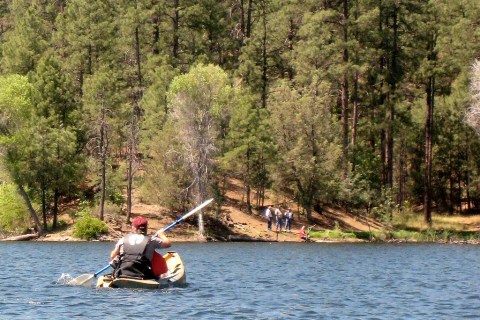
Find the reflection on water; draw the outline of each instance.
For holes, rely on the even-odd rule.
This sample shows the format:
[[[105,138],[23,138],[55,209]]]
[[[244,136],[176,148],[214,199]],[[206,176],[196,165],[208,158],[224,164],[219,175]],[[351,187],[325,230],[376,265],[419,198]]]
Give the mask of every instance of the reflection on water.
[[[392,245],[376,244],[226,243],[199,244],[195,243],[174,244],[173,249],[180,253],[186,266],[188,287],[157,290],[101,289],[70,286],[64,284],[83,273],[92,274],[107,262],[112,243],[10,243],[0,243],[3,269],[0,275],[0,319],[47,319],[52,320],[72,318],[81,319],[141,319],[146,318],[171,319],[427,319],[446,319],[477,318],[480,313],[480,273],[478,267],[480,263],[480,246],[413,244]]]

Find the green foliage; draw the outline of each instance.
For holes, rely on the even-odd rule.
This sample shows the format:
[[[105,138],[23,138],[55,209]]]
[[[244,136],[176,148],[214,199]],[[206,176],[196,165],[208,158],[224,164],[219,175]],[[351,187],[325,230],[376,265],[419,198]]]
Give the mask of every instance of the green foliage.
[[[79,210],[70,210],[68,211],[68,215],[73,221],[74,222],[78,217],[89,213],[90,211],[90,202],[86,200],[81,200],[79,203]]]
[[[107,225],[103,221],[88,214],[82,214],[77,220],[75,224],[74,231],[74,235],[75,237],[87,240],[96,239],[99,235],[107,233],[108,229]]]
[[[363,178],[357,174],[358,175],[349,176],[344,179],[339,185],[338,201],[351,210],[360,209],[364,209],[369,210],[371,206],[376,204],[376,192],[370,188],[369,180]]]
[[[380,195],[376,200],[374,205],[371,210],[371,216],[385,223],[389,224],[392,222],[392,218],[394,213],[394,211],[398,209],[398,205],[396,201],[393,196],[393,192],[389,190],[384,189]]]
[[[203,183],[203,193],[210,192],[208,184],[215,183],[218,196],[223,175],[241,178],[247,190],[255,189],[261,197],[266,188],[272,187],[277,195],[294,197],[308,213],[327,204],[340,204],[347,210],[363,210],[388,223],[400,202],[422,203],[425,191],[424,151],[427,92],[433,88],[433,125],[432,200],[438,210],[453,213],[467,204],[472,211],[479,210],[480,157],[478,140],[464,122],[464,114],[478,90],[471,86],[468,69],[480,51],[479,2],[464,0],[417,1],[411,0],[385,1],[235,1],[200,0],[196,1],[35,1],[19,0],[0,3],[0,139],[6,167],[15,181],[28,187],[30,196],[40,198],[44,193],[47,207],[52,207],[53,194],[71,197],[86,176],[84,185],[97,185],[101,165],[107,170],[106,183],[107,198],[119,205],[126,172],[121,164],[133,156],[142,170],[144,197],[164,205],[179,206],[192,194],[192,183],[206,177],[197,166],[201,147],[208,161],[208,174],[218,176]],[[85,169],[84,158],[96,159],[97,164]],[[206,138],[201,144],[194,136]]]
[[[19,194],[15,185],[7,183],[2,183],[0,186],[0,231],[5,232],[21,232],[26,230],[26,228],[30,226],[30,222],[28,210],[23,200]]]
[[[223,155],[220,159],[220,165],[222,170],[242,179],[245,185],[249,188],[254,188],[260,190],[268,185],[269,179],[267,168],[267,164],[271,158],[275,156],[275,147],[268,118],[270,113],[267,110],[260,108],[261,103],[258,98],[247,90],[240,88],[236,88],[236,102],[234,107],[231,112],[231,117]]]
[[[13,133],[21,128],[21,124],[28,123],[33,106],[32,103],[32,97],[33,87],[29,82],[27,77],[18,75],[9,75],[7,76],[0,76],[0,131],[2,134]]]
[[[44,9],[41,4],[27,2],[25,1],[12,1],[11,12],[15,28],[11,28],[5,35],[5,39],[2,45],[3,52],[2,59],[0,64],[4,72],[9,73],[23,74],[24,75],[33,70],[40,57],[48,47],[52,32],[48,25],[48,21],[44,20],[41,13]]]
[[[312,239],[318,238],[321,239],[339,240],[344,239],[356,239],[357,237],[354,232],[349,232],[343,231],[339,229],[334,229],[334,230],[312,231],[309,234]]]
[[[146,166],[146,174],[144,182],[141,188],[141,192],[142,198],[153,203],[161,203],[172,209],[181,207],[185,202],[191,181],[187,164],[183,161],[181,153],[176,150],[181,150],[182,146],[172,122],[168,120],[163,129],[157,135],[152,138],[151,145],[149,152],[149,158],[145,160]]]
[[[296,190],[301,204],[306,210],[309,218],[314,203],[321,202],[329,203],[336,197],[339,175],[339,163],[341,151],[338,141],[339,133],[337,124],[327,111],[331,101],[329,82],[320,81],[313,84],[309,91],[305,91],[291,88],[287,82],[283,82],[275,89],[277,93],[270,103],[272,131],[276,139],[278,155],[273,163],[273,179],[278,190],[284,191]],[[317,95],[313,92],[322,93]]]

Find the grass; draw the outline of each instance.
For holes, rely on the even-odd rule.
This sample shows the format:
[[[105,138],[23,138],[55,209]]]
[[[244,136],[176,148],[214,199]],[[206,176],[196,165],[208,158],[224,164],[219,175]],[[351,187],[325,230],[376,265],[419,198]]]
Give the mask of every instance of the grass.
[[[466,231],[468,226],[460,219],[458,215],[440,215],[436,214],[432,215],[432,226],[430,227],[425,221],[423,214],[415,213],[410,211],[405,211],[403,212],[397,212],[393,215],[393,219],[392,224],[395,229],[402,229],[409,230],[424,231],[432,229],[437,230],[443,230]],[[478,218],[478,222],[480,225],[480,215]]]
[[[334,230],[311,231],[310,234],[310,238],[329,239],[335,240],[346,239],[353,239],[357,238],[357,237],[354,232],[346,232],[341,230],[333,229]]]
[[[387,229],[371,231],[349,231],[341,230],[337,225],[333,230],[311,231],[311,238],[336,240],[345,239],[355,239],[371,241],[395,241],[418,242],[463,242],[467,241],[476,242],[480,242],[480,232],[471,226],[480,226],[480,216],[439,215],[437,214],[432,216],[432,224],[430,227],[424,220],[424,215],[410,211],[395,212],[392,219],[391,228]]]

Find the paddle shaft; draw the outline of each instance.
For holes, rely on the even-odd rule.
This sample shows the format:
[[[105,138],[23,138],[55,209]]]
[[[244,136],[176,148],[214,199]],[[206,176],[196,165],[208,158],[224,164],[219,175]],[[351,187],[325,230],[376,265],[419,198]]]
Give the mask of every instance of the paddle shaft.
[[[165,232],[172,228],[192,215],[203,208],[209,204],[214,200],[212,199],[208,199],[210,200],[207,200],[200,205],[190,211],[180,218],[163,229],[163,232]]]
[[[107,265],[101,269],[94,273],[94,277],[96,277],[100,274],[106,270],[110,267],[110,263],[109,265]]]
[[[163,229],[163,233],[169,230],[195,213],[203,208],[209,204],[213,201],[213,197],[212,199],[207,200],[200,205],[190,211],[180,218]],[[110,264],[104,267],[96,272],[93,277],[96,277],[110,267]],[[153,237],[153,238],[157,236],[157,232]]]

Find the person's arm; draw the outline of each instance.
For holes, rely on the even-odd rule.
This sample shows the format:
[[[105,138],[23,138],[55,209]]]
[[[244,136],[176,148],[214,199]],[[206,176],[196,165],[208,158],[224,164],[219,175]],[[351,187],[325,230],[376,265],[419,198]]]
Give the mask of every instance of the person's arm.
[[[118,256],[120,253],[120,247],[123,242],[122,239],[118,241],[115,246],[114,250],[112,250],[110,254],[110,258],[111,260]]]
[[[161,229],[156,232],[156,236],[161,240],[162,244],[162,248],[167,248],[171,247],[171,242],[165,234],[164,235],[163,229]]]

